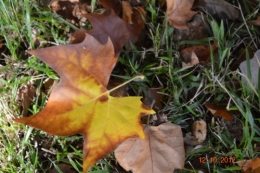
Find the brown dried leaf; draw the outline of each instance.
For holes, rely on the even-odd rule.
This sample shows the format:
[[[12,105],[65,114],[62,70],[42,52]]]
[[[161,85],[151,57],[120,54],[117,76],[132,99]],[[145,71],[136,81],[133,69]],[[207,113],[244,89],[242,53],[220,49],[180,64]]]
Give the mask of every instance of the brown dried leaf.
[[[130,3],[126,1],[122,1],[123,11],[123,20],[129,24],[127,26],[131,33],[130,38],[130,40],[132,43],[136,43],[139,39],[139,37],[143,29],[144,30],[145,28],[145,23],[143,19],[144,17],[145,19],[146,14],[145,10],[142,7],[138,6],[135,8],[131,7]]]
[[[243,171],[247,173],[259,173],[260,169],[260,159],[259,157],[253,160],[247,160],[235,162],[241,167],[242,167]]]
[[[127,1],[122,1],[123,15],[122,17],[124,21],[125,21],[130,24],[133,24],[132,19],[132,17],[131,17],[133,13],[132,8],[129,2]]]
[[[141,140],[135,137],[129,138],[122,143],[115,151],[115,157],[122,167],[128,171],[131,170],[135,173],[171,173],[176,169],[182,169],[184,165],[185,157],[183,138],[181,128],[177,125],[168,122],[157,126],[151,126],[143,125],[144,130],[146,138],[145,140]]]
[[[205,105],[210,112],[215,116],[219,117],[224,118],[228,121],[232,121],[233,117],[231,113],[231,112],[226,109],[226,106],[221,105],[217,105],[209,103],[206,103]]]
[[[197,45],[185,48],[186,49],[181,50],[180,55],[184,58],[186,62],[191,62],[192,52],[193,52],[197,55],[199,62],[208,61],[210,57],[211,51],[214,52],[217,50],[218,44],[216,40],[214,40],[212,45],[210,46],[204,47],[206,46],[201,45]]]
[[[194,0],[166,0],[167,6],[167,10],[166,12],[168,19],[169,24],[173,26],[178,29],[187,29],[191,26],[187,25],[188,21],[190,21],[197,12],[193,11],[191,11],[191,9],[193,5]]]
[[[77,30],[73,35],[73,39],[71,42],[72,44],[79,43],[83,41],[85,37],[85,33],[87,33],[91,35],[101,43],[104,44],[107,42],[108,38],[110,38],[113,44],[116,56],[119,56],[119,54],[126,41],[128,40],[130,36],[130,32],[128,28],[127,29],[127,24],[121,19],[111,10],[106,10],[102,15],[96,14],[88,14],[83,16],[88,19],[91,23],[93,28],[92,29],[87,31],[83,29]]]

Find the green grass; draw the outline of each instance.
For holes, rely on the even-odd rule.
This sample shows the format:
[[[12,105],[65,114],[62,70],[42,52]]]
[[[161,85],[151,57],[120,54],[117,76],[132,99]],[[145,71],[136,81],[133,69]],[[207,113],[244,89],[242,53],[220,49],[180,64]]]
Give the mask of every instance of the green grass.
[[[210,158],[233,157],[237,160],[252,159],[260,156],[258,147],[260,140],[259,118],[257,116],[260,112],[260,92],[251,87],[245,86],[241,80],[240,72],[230,70],[232,63],[236,57],[235,51],[239,45],[246,45],[256,51],[259,47],[259,28],[248,25],[244,22],[240,23],[236,32],[231,32],[233,24],[226,25],[225,21],[217,20],[211,17],[206,18],[209,24],[209,37],[202,40],[187,40],[179,42],[174,42],[174,28],[169,26],[165,18],[165,10],[156,6],[155,1],[150,1],[145,7],[148,13],[146,20],[147,32],[149,43],[142,48],[138,48],[133,45],[131,49],[126,49],[121,53],[119,61],[120,68],[124,69],[124,75],[120,72],[114,71],[113,76],[128,79],[140,73],[146,76],[145,82],[135,81],[130,83],[130,92],[136,95],[142,93],[150,87],[162,87],[163,99],[163,108],[161,112],[165,113],[170,121],[181,126],[184,133],[189,131],[190,123],[195,120],[204,119],[208,125],[207,138],[202,147],[186,154],[185,170],[175,172],[192,173],[199,169],[205,172],[241,172],[238,166],[230,164],[210,164]],[[0,0],[0,35],[6,47],[1,53],[0,62],[3,66],[0,70],[0,155],[0,172],[8,173],[13,172],[47,172],[53,168],[58,168],[59,163],[68,163],[79,172],[82,168],[82,136],[66,137],[54,137],[42,132],[23,125],[13,123],[12,118],[22,116],[17,100],[17,93],[21,85],[30,82],[38,89],[33,104],[29,109],[29,115],[39,112],[47,102],[48,94],[41,91],[46,79],[60,79],[50,68],[35,57],[29,56],[26,51],[50,46],[68,43],[68,33],[71,33],[77,28],[51,12],[48,8],[40,7],[36,1],[23,0],[19,1]],[[217,52],[219,60],[215,61],[215,55],[211,55],[211,63],[202,63],[195,67],[182,68],[180,55],[178,49],[185,44],[195,45],[199,43],[208,43],[214,38],[219,44]],[[239,114],[235,115],[242,131],[241,141],[235,140],[230,131],[222,120],[212,116],[204,106],[206,102],[229,105],[228,109],[239,110]],[[123,172],[116,162],[114,156],[111,154],[94,165],[90,171],[94,173],[117,172]],[[250,12],[247,1],[243,1],[248,12],[243,18],[247,21],[251,20],[258,15],[255,11]],[[208,164],[195,165],[201,157],[205,157]],[[92,9],[98,8],[96,1],[92,1]],[[243,34],[243,37],[238,36]]]

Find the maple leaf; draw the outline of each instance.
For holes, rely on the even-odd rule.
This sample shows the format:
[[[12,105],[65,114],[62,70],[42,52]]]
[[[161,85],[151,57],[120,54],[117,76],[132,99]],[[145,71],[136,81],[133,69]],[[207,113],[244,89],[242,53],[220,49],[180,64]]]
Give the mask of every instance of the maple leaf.
[[[112,42],[109,37],[106,44],[102,44],[92,36],[86,33],[84,41],[77,44],[65,45],[30,51],[29,53],[36,56],[51,67],[60,77],[60,82],[54,88],[44,109],[35,115],[13,120],[16,122],[22,123],[47,132],[54,135],[64,136],[68,136],[81,133],[84,137],[84,153],[83,168],[84,172],[101,158],[115,149],[117,145],[129,137],[137,136],[144,139],[140,117],[145,114],[153,114],[154,111],[144,106],[140,100],[140,97],[123,97],[119,98],[111,97],[106,88],[111,72],[117,60],[115,56],[114,47]]]
[[[189,27],[187,24],[187,22],[191,20],[194,15],[198,13],[194,11],[191,11],[191,9],[193,5],[194,0],[166,0],[167,6],[166,15],[167,13],[169,24],[179,29],[188,29]]]
[[[139,139],[135,137],[127,139],[121,144],[118,147],[115,151],[115,156],[120,165],[127,170],[131,170],[135,173],[143,173],[147,172],[152,173],[173,173],[175,168],[182,169],[184,165],[185,157],[183,138],[182,132],[180,126],[172,124],[169,121],[158,126],[151,126],[143,125],[144,130],[146,138],[145,140]]]

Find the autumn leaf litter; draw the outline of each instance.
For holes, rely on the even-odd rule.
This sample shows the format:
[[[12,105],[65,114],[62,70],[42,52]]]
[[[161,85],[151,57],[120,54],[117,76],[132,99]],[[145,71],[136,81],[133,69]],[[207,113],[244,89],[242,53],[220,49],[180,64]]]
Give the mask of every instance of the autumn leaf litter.
[[[256,37],[258,29],[258,16],[247,18],[248,22],[245,27],[241,24],[248,12],[239,4],[231,4],[223,0],[219,1],[210,0],[200,1],[172,1],[160,2],[161,8],[144,2],[137,4],[133,2],[115,0],[110,2],[102,1],[94,7],[88,2],[74,1],[53,1],[50,6],[54,13],[61,15],[64,19],[78,27],[83,26],[87,19],[93,25],[91,30],[82,29],[75,31],[69,31],[73,50],[68,46],[58,46],[52,49],[47,48],[31,51],[39,58],[50,66],[57,74],[53,73],[48,67],[44,72],[41,67],[29,65],[31,72],[17,77],[25,81],[18,84],[15,98],[4,93],[15,84],[7,85],[7,81],[15,83],[10,67],[14,67],[13,71],[22,69],[26,72],[27,68],[12,63],[6,55],[11,55],[5,42],[1,42],[1,50],[4,57],[0,59],[1,93],[1,114],[10,117],[1,120],[1,124],[18,128],[19,133],[5,130],[1,131],[4,137],[0,140],[1,148],[12,138],[18,140],[22,139],[35,146],[16,145],[17,150],[24,148],[23,157],[28,158],[28,153],[32,153],[33,149],[39,153],[37,166],[29,169],[42,170],[41,164],[53,173],[60,168],[63,172],[70,171],[82,171],[81,162],[86,162],[83,167],[85,171],[101,158],[115,149],[115,157],[111,154],[104,158],[113,172],[125,172],[129,170],[136,172],[160,172],[169,173],[181,168],[185,172],[192,172],[192,169],[205,172],[225,169],[258,172],[259,145],[258,138],[260,132],[257,120],[259,112],[258,72],[259,68],[259,41]],[[97,140],[88,132],[84,130],[77,130],[77,126],[64,125],[63,121],[61,129],[72,128],[75,133],[59,132],[60,128],[52,130],[51,125],[55,124],[59,127],[56,120],[49,122],[55,115],[50,114],[56,109],[60,115],[78,110],[71,114],[85,114],[81,106],[85,106],[80,95],[76,95],[78,108],[70,105],[65,98],[59,98],[58,93],[75,101],[73,94],[79,91],[70,91],[69,86],[73,86],[78,83],[82,91],[87,90],[99,94],[90,98],[96,99],[97,107],[85,107],[89,110],[95,110],[107,116],[106,110],[102,108],[103,102],[111,97],[105,94],[99,98],[106,90],[106,86],[113,88],[141,72],[146,77],[145,81],[132,82],[114,91],[112,95],[118,97],[117,110],[121,104],[124,110],[130,106],[123,106],[124,98],[129,98],[125,105],[137,105],[142,95],[146,108],[136,111],[137,121],[138,132],[115,142],[111,148],[100,155],[92,161],[86,160],[96,154],[91,154],[86,138]],[[74,50],[79,54],[85,49],[89,50],[81,54],[87,57],[95,55],[85,68],[83,59],[73,68],[79,70],[78,74],[90,74],[89,82],[81,83],[73,73],[73,69],[64,62],[60,61],[54,66],[52,57],[63,57],[67,60],[75,55]],[[10,120],[14,117],[26,117],[16,120],[53,134],[64,135],[83,134],[86,142],[82,145],[83,139],[79,136],[64,138],[54,137],[31,129],[26,132]],[[113,128],[118,120],[113,118],[114,125],[105,130],[113,143],[116,132]],[[89,172],[107,169],[101,161],[89,169]],[[94,117],[94,123],[92,132],[101,127],[104,116],[101,120]],[[228,161],[224,164],[212,162],[226,157],[236,159],[235,163]],[[241,30],[234,30],[237,26],[250,33],[242,38],[236,37]],[[108,57],[120,57],[111,61],[97,59],[102,52]],[[12,158],[10,163],[4,163],[4,167],[15,167]],[[142,127],[146,136],[145,140],[133,136],[141,136]],[[47,160],[55,160],[55,156],[64,158],[48,164]],[[93,39],[90,45],[83,41],[86,35],[89,40]],[[160,24],[164,17],[169,21],[168,25]],[[30,117],[36,113],[43,117],[39,119]],[[61,63],[67,68],[64,73],[61,69]],[[127,125],[121,124],[120,129],[128,129]],[[104,51],[94,52],[104,45]],[[112,49],[106,50],[108,44],[113,44]],[[70,82],[61,83],[66,77]],[[27,60],[31,61],[32,57],[24,56]],[[115,12],[103,8],[111,7]],[[132,41],[124,47],[126,40]],[[42,110],[47,111],[46,115],[39,112]],[[238,8],[244,12],[241,17]],[[107,135],[101,135],[102,142]],[[85,154],[80,156],[83,147]],[[115,158],[117,159],[122,168],[116,163]],[[141,117],[145,112],[150,115]],[[59,104],[68,106],[59,108]],[[155,8],[159,11],[156,17]],[[81,64],[86,72],[80,69]],[[38,44],[43,40],[38,38]],[[152,47],[154,51],[147,51]],[[73,58],[69,62],[75,63]],[[132,95],[137,98],[131,100]],[[86,121],[79,118],[79,122]],[[154,111],[150,110],[147,106],[151,107]],[[136,43],[136,47],[130,45]],[[47,106],[53,103],[53,107]],[[99,136],[99,132],[93,135]],[[228,20],[223,23],[224,18]],[[74,118],[70,116],[71,122]],[[231,29],[231,33],[226,32]],[[98,88],[102,88],[100,93]]]

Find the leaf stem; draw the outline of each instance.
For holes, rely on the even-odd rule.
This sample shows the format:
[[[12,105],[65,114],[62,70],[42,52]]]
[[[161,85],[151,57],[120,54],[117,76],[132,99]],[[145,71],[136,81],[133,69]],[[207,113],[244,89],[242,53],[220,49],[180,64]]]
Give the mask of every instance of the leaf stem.
[[[139,74],[135,76],[129,80],[119,85],[114,88],[112,88],[112,89],[105,92],[104,95],[106,93],[110,93],[115,90],[131,82],[132,81],[136,80],[136,79],[140,80],[144,80],[145,76],[141,74]]]

